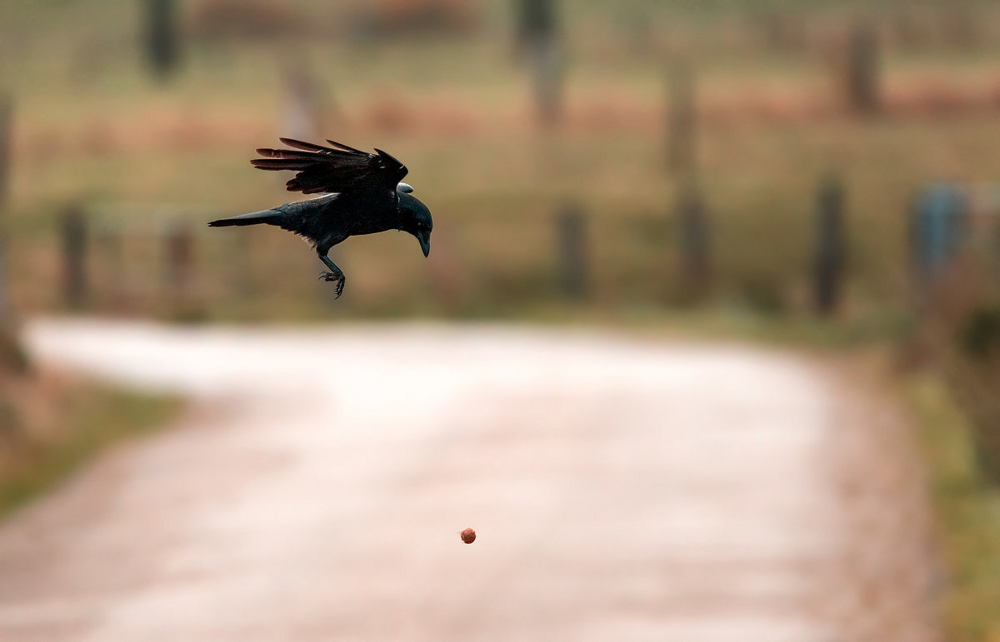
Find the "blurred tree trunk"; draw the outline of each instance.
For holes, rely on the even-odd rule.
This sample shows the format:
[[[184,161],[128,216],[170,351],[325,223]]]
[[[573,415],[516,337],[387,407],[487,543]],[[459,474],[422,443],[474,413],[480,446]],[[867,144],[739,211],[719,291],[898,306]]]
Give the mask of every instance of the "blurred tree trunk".
[[[176,22],[176,0],[145,0],[146,6],[146,47],[150,63],[154,73],[161,78],[167,77],[175,70],[179,60],[179,51],[178,34]]]

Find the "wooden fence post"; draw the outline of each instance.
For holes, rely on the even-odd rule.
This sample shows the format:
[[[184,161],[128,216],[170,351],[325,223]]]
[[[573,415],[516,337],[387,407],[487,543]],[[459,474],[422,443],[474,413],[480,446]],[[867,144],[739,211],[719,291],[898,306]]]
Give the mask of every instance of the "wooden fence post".
[[[838,178],[830,177],[820,186],[817,202],[817,230],[814,271],[814,303],[818,313],[827,316],[835,312],[839,304],[841,293],[841,284],[845,253],[845,240],[843,214],[844,204],[844,186]]]
[[[113,309],[120,310],[127,306],[130,292],[129,273],[125,258],[125,245],[122,232],[115,226],[101,230],[99,238],[94,240],[97,251],[103,260],[104,267],[102,271],[101,282],[109,288],[107,298]]]
[[[562,293],[570,299],[579,300],[587,296],[590,286],[590,279],[585,218],[580,206],[576,204],[566,204],[558,213],[556,219],[559,265],[559,282]]]
[[[703,196],[697,184],[692,180],[680,184],[677,197],[678,221],[680,226],[681,256],[681,268],[685,290],[692,296],[699,297],[706,293],[710,274],[710,240],[708,219],[706,214]]]
[[[446,313],[453,314],[461,310],[465,299],[466,285],[460,259],[455,249],[459,246],[452,234],[452,230],[443,226],[435,231],[434,252],[430,257],[430,262],[428,274],[429,282],[429,288],[433,295],[436,302],[441,305]]]
[[[62,220],[64,301],[69,308],[80,308],[85,303],[88,293],[87,254],[87,225],[86,216],[80,205],[70,205],[64,213]]]
[[[166,236],[166,275],[168,286],[175,295],[184,295],[189,286],[193,260],[193,237],[189,224],[174,224],[169,230]]]
[[[846,86],[848,106],[856,113],[871,113],[877,111],[881,104],[879,39],[875,28],[869,21],[857,21],[852,27],[849,39]]]
[[[543,126],[550,127],[558,125],[562,112],[562,100],[563,62],[558,40],[558,16],[555,0],[516,0],[517,22],[518,27],[517,36],[519,48],[527,53],[529,64],[533,72],[534,92],[540,120]]]
[[[176,0],[145,0],[147,21],[145,33],[147,53],[153,72],[162,79],[174,71],[179,60],[178,32],[176,22]]]
[[[679,57],[671,63],[668,72],[667,133],[667,163],[669,168],[676,173],[684,175],[694,170],[696,166],[696,114],[694,76],[690,61]]]

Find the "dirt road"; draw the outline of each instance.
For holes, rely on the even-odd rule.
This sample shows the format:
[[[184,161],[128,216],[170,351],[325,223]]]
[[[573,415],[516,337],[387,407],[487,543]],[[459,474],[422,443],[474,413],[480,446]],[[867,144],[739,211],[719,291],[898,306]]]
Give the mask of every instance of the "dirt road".
[[[169,329],[148,325],[45,321],[28,328],[31,350],[45,363],[131,385],[186,394],[194,401],[176,427],[108,454],[62,488],[0,526],[0,641],[50,640],[153,641],[337,640],[830,641],[938,640],[933,606],[938,589],[919,467],[897,413],[824,367],[790,355],[742,348],[643,343],[596,333],[460,326],[293,330]],[[475,544],[463,545],[458,533],[469,525],[479,532]]]

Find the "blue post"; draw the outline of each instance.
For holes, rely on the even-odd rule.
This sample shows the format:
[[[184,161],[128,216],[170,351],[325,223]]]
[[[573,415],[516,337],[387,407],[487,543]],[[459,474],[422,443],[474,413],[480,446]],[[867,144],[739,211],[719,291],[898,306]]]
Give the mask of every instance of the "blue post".
[[[936,283],[958,254],[967,234],[968,222],[968,200],[963,192],[956,185],[939,184],[926,187],[916,198],[911,214],[910,234],[912,269],[917,287],[917,293],[922,303],[926,303]]]

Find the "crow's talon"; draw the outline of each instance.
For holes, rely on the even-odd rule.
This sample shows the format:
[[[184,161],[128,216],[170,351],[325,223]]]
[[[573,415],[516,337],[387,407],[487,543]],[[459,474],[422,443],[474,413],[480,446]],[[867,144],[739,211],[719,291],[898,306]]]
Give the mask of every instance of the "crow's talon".
[[[346,281],[345,275],[331,272],[322,272],[319,276],[319,280],[322,280],[326,282],[336,282],[337,284],[335,290],[335,299],[338,299],[342,295]]]

